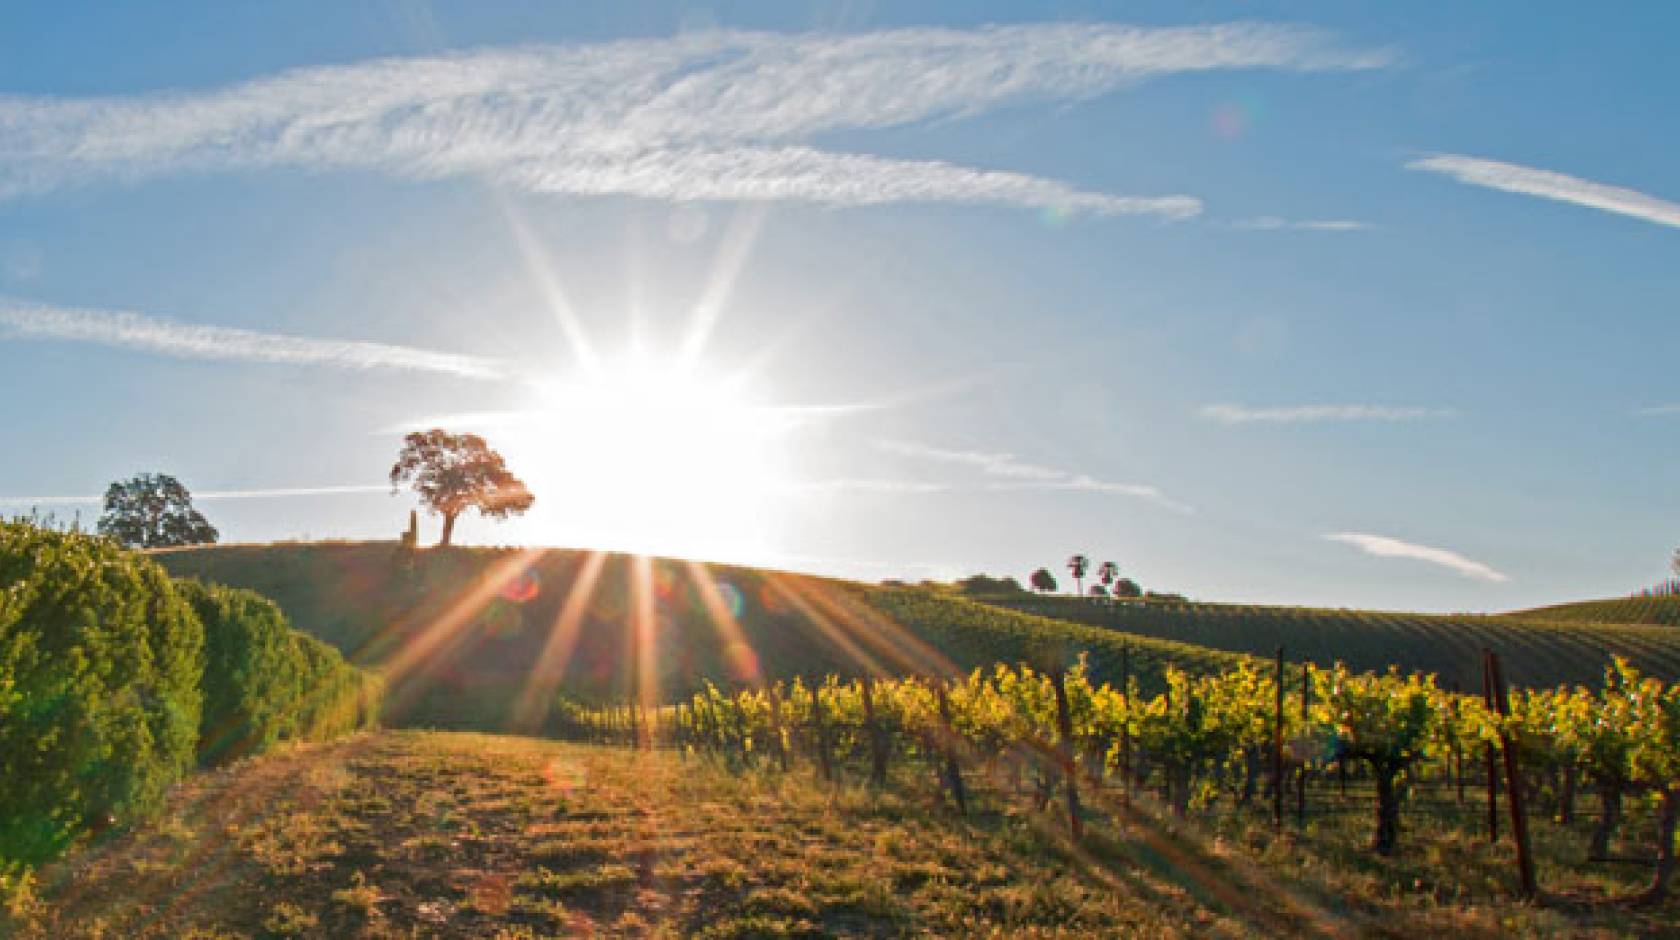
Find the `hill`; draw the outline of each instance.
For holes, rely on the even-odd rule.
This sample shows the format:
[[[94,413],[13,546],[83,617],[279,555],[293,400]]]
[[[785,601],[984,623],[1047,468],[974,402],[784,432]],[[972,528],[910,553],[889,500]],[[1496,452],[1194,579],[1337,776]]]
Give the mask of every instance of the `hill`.
[[[1228,653],[1005,611],[919,588],[886,588],[773,571],[656,559],[643,564],[628,556],[552,549],[449,548],[406,551],[388,541],[215,546],[156,552],[153,556],[173,574],[255,590],[278,603],[294,624],[340,649],[353,662],[385,671],[388,685],[383,718],[394,725],[531,730],[531,697],[543,699],[561,688],[584,699],[623,698],[638,682],[631,663],[648,661],[651,688],[664,702],[689,695],[709,680],[724,685],[752,678],[860,674],[870,663],[893,673],[926,673],[1089,652],[1097,679],[1118,679],[1124,646],[1132,672],[1148,687],[1156,686],[1168,661],[1199,672],[1220,668],[1240,659]]]
[[[398,725],[532,731],[532,703],[561,689],[584,699],[622,698],[641,684],[631,663],[649,661],[648,686],[662,701],[686,696],[711,681],[727,685],[765,676],[859,675],[869,663],[895,673],[966,669],[1002,661],[1066,660],[1087,651],[1094,679],[1118,682],[1123,656],[1147,690],[1155,688],[1168,661],[1199,673],[1224,668],[1249,655],[1269,656],[1281,644],[1290,660],[1343,661],[1358,669],[1430,670],[1471,690],[1479,688],[1482,645],[1501,651],[1509,679],[1518,684],[1596,683],[1611,652],[1626,655],[1647,672],[1669,679],[1680,674],[1680,632],[1668,627],[1593,625],[1501,617],[1465,617],[1215,604],[1098,605],[1075,598],[1014,595],[967,599],[946,588],[877,586],[766,570],[577,551],[461,547],[407,551],[388,541],[213,546],[153,553],[171,573],[255,590],[277,602],[294,624],[339,648],[351,661],[387,672],[386,721]]]
[[[1680,627],[1680,595],[1645,597],[1628,597],[1560,604],[1514,612],[1505,616],[1516,619],[1579,623],[1646,624]]]
[[[1075,597],[999,593],[979,598],[992,606],[1218,650],[1266,656],[1283,646],[1287,658],[1327,665],[1339,660],[1358,670],[1382,670],[1390,666],[1436,673],[1447,686],[1456,682],[1467,691],[1481,689],[1480,651],[1485,647],[1500,652],[1507,680],[1517,685],[1548,686],[1565,683],[1598,684],[1612,653],[1625,656],[1647,673],[1670,680],[1680,676],[1680,632],[1669,627],[1633,624],[1567,622],[1558,617],[1447,615],[1274,606],[1167,602],[1099,603]]]

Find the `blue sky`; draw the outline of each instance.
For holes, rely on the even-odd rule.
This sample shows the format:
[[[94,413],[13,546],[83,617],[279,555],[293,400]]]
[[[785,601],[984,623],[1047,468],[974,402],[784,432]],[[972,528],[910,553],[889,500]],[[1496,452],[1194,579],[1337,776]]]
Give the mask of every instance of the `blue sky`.
[[[650,548],[873,578],[1026,572],[1081,550],[1153,586],[1211,599],[1480,611],[1629,591],[1657,580],[1680,535],[1679,191],[1669,49],[1680,12],[1660,3],[1593,18],[1562,4],[1397,7],[1327,3],[575,5],[393,2],[380,4],[172,5],[167,17],[134,5],[0,10],[0,380],[10,458],[0,463],[0,511],[83,512],[108,481],[147,469],[179,475],[229,540],[392,536],[411,503],[379,487],[405,429],[438,420],[484,433],[537,488],[538,508],[511,523],[463,522],[465,541]]]

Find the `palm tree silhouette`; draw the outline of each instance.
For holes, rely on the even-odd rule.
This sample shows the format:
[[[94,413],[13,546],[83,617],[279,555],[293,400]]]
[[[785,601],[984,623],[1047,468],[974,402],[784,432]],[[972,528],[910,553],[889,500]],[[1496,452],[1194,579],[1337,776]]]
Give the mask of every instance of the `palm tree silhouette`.
[[[1066,566],[1076,581],[1076,594],[1083,595],[1083,578],[1089,568],[1089,558],[1083,554],[1074,554],[1067,561]]]
[[[1111,586],[1118,577],[1120,572],[1117,564],[1111,561],[1105,561],[1098,567],[1097,576],[1102,585],[1107,589]]]

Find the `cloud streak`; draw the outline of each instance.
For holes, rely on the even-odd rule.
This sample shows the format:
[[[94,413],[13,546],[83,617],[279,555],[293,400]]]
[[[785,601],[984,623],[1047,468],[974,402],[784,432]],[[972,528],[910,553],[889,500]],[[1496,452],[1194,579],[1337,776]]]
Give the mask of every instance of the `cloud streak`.
[[[1680,205],[1636,190],[1592,181],[1553,171],[1482,158],[1453,154],[1439,154],[1409,162],[1407,168],[1446,175],[1463,183],[1572,204],[1638,219],[1660,225],[1680,228]]]
[[[1277,407],[1254,407],[1232,404],[1208,404],[1197,411],[1198,417],[1226,424],[1268,423],[1274,424],[1367,421],[1399,422],[1452,417],[1457,413],[1450,409],[1360,404],[1323,404]]]
[[[1362,533],[1344,533],[1324,534],[1323,539],[1352,546],[1370,555],[1386,558],[1399,558],[1421,561],[1447,568],[1473,579],[1502,584],[1510,580],[1507,576],[1485,564],[1469,559],[1454,551],[1416,544],[1385,536]]]
[[[907,441],[884,440],[876,442],[876,446],[885,452],[915,459],[971,468],[989,479],[975,487],[950,486],[951,489],[976,488],[991,491],[1062,491],[1096,493],[1142,499],[1179,512],[1192,513],[1192,508],[1168,497],[1158,488],[1152,485],[1103,481],[1089,475],[1026,462],[1009,453],[945,449]]]
[[[214,90],[100,98],[0,97],[0,199],[92,181],[128,181],[180,173],[298,168],[312,171],[373,170],[411,181],[474,177],[538,192],[680,199],[788,200],[840,206],[912,201],[972,203],[1178,219],[1199,213],[1201,201],[1186,195],[1135,196],[1088,192],[1039,176],[818,149],[810,141],[820,135],[966,118],[1023,101],[1083,101],[1156,76],[1221,70],[1262,69],[1309,72],[1382,68],[1395,59],[1387,50],[1345,49],[1326,33],[1292,26],[1237,23],[1173,28],[1094,24],[1018,25],[971,30],[903,29],[844,35],[720,31],[586,45],[522,47],[297,69]]]
[[[193,501],[285,498],[308,497],[390,492],[390,484],[355,484],[330,486],[201,491],[192,493]],[[102,505],[105,497],[96,495],[69,495],[65,496],[0,496],[0,506]]]
[[[78,342],[143,351],[177,358],[320,366],[353,370],[389,370],[434,373],[477,379],[501,379],[507,376],[499,362],[479,357],[368,342],[312,338],[188,323],[130,312],[71,308],[0,300],[0,339],[20,337]]]
[[[1639,416],[1652,417],[1660,417],[1680,415],[1680,403],[1672,403],[1638,408],[1633,413]]]
[[[1291,220],[1276,216],[1259,216],[1235,220],[1229,224],[1231,228],[1248,231],[1285,231],[1356,232],[1370,230],[1373,226],[1367,222],[1349,219],[1317,219]]]

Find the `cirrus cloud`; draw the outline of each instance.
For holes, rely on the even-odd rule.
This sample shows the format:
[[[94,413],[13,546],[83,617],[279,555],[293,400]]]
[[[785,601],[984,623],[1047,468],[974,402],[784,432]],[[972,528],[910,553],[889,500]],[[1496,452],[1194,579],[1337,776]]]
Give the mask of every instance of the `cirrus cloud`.
[[[1307,72],[1381,68],[1395,59],[1387,50],[1346,49],[1325,32],[1260,22],[1165,28],[1099,24],[1031,24],[966,30],[923,28],[843,34],[719,31],[582,45],[518,47],[297,69],[211,90],[97,98],[0,97],[0,197],[47,191],[87,181],[126,181],[180,173],[278,168],[373,170],[412,181],[472,177],[540,192],[680,199],[791,200],[841,206],[910,201],[980,203],[1114,215],[1141,214],[1177,220],[1200,212],[1200,200],[1180,194],[1134,196],[1092,192],[1026,174],[816,149],[810,142],[819,135],[965,118],[1019,102],[1086,100],[1155,76],[1220,70],[1265,69]]]
[[[1447,568],[1467,577],[1493,583],[1503,583],[1509,580],[1508,576],[1483,563],[1472,560],[1454,551],[1408,542],[1392,537],[1363,533],[1342,532],[1323,535],[1324,539],[1352,546],[1367,554],[1379,557],[1416,560]]]
[[[1593,181],[1553,171],[1483,158],[1454,154],[1438,154],[1407,163],[1406,168],[1439,173],[1467,184],[1573,204],[1671,227],[1680,227],[1680,204],[1628,188]]]

